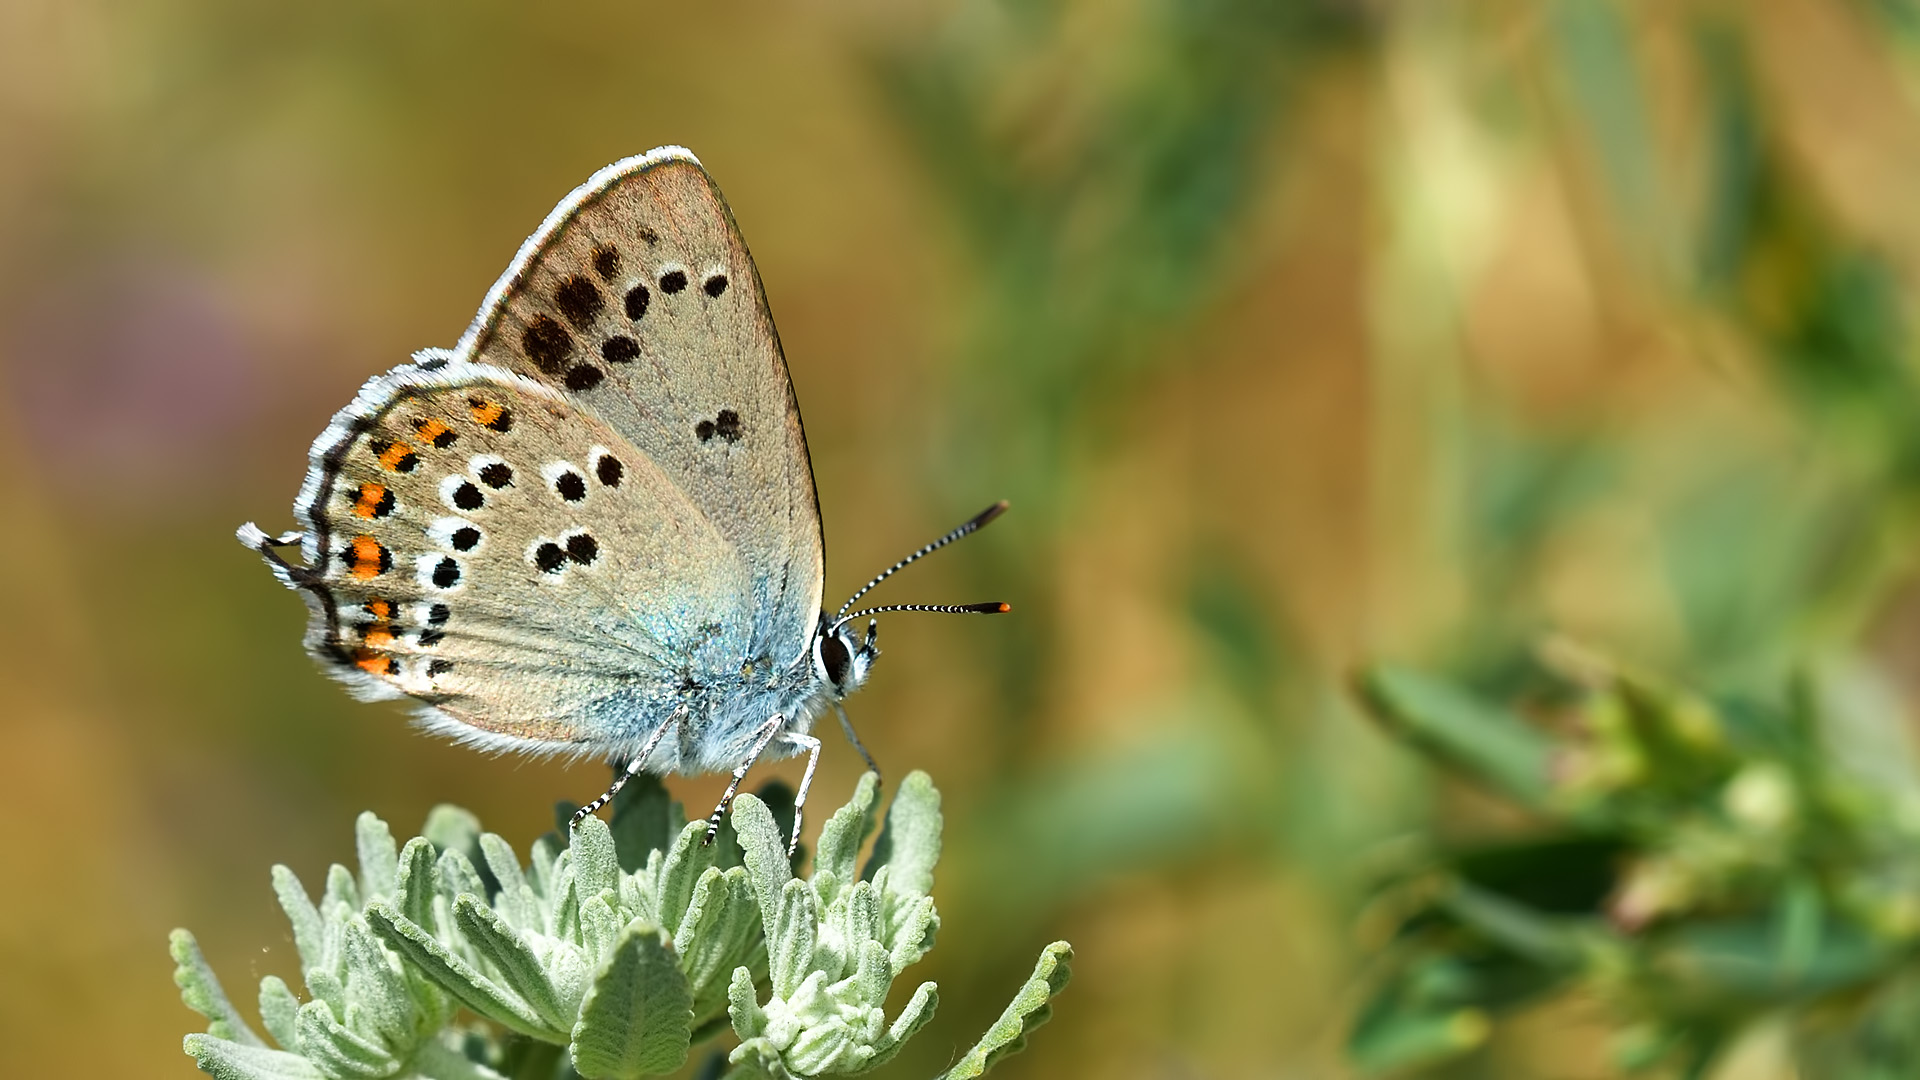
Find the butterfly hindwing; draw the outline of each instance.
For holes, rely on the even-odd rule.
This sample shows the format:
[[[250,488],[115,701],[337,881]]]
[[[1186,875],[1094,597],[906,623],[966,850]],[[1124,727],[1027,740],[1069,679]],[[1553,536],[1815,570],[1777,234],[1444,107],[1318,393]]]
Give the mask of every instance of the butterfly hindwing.
[[[604,418],[684,494],[746,564],[753,584],[752,652],[774,654],[783,665],[802,658],[820,607],[822,578],[821,528],[805,440],[787,370],[754,263],[716,186],[689,152],[666,147],[606,168],[569,196],[522,248],[455,351],[459,358],[497,366],[550,387]]]
[[[298,506],[306,566],[285,569],[312,607],[308,648],[366,696],[412,695],[434,706],[450,723],[429,724],[464,739],[501,746],[604,749],[637,743],[670,710],[673,675],[748,654],[752,587],[746,563],[678,484],[602,418],[564,394],[506,371],[429,354],[371,382],[314,446],[314,471]]]

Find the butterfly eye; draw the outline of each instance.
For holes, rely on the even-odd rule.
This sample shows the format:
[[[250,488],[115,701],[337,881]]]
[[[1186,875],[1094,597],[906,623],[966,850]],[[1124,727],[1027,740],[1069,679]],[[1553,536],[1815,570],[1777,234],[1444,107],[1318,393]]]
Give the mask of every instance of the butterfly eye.
[[[818,659],[821,672],[828,681],[836,687],[844,686],[850,668],[851,656],[846,646],[838,634],[828,634],[819,639],[818,652]]]

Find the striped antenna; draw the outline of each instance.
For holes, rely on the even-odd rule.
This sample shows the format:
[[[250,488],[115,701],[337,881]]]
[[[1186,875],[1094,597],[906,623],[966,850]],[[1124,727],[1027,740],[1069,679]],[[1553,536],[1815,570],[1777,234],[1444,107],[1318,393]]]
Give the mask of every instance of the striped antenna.
[[[878,575],[849,598],[835,613],[835,627],[866,612],[846,617],[847,610],[864,595],[892,575],[914,562],[980,529],[1006,511],[1009,502],[1001,500],[943,536],[912,553]],[[995,605],[967,605],[953,608],[934,606],[907,606],[872,610],[876,611],[893,610],[983,611]]]
[[[1011,612],[1011,605],[1003,602],[980,603],[959,605],[916,604],[890,605],[860,610],[839,618],[831,625],[830,633],[846,623],[865,617],[890,612],[926,612],[960,614],[964,613],[999,614]]]

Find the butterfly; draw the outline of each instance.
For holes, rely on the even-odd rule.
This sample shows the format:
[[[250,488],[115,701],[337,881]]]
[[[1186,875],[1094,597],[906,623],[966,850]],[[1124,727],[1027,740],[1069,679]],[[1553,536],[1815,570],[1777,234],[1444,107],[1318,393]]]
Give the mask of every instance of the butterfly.
[[[830,708],[874,771],[841,703],[864,684],[878,655],[876,615],[887,611],[1006,612],[1006,603],[848,608],[892,573],[985,525],[1006,509],[1001,501],[881,573],[831,615],[822,609],[824,537],[801,416],[758,273],[719,189],[690,151],[668,146],[606,166],[566,197],[520,249],[452,350],[428,349],[369,381],[314,441],[291,532],[271,536],[249,522],[237,534],[309,608],[306,650],[362,699],[414,697],[425,729],[486,750],[605,757],[619,769],[611,787],[575,814],[575,825],[641,772],[733,775],[708,824],[709,843],[747,770],[759,759],[807,753],[790,850],[820,749],[812,724]],[[298,545],[301,563],[288,562],[280,550]]]

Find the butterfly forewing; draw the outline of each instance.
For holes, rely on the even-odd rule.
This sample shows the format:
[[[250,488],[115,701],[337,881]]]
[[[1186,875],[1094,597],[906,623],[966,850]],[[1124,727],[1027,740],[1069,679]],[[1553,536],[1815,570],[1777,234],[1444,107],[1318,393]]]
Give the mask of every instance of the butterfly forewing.
[[[681,491],[746,566],[752,592],[751,647],[740,656],[767,656],[784,665],[802,658],[821,599],[822,539],[807,450],[787,371],[754,264],[716,187],[689,154],[667,149],[609,167],[569,197],[521,251],[456,351],[464,359],[499,366],[551,387],[604,419]]]

